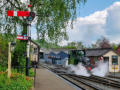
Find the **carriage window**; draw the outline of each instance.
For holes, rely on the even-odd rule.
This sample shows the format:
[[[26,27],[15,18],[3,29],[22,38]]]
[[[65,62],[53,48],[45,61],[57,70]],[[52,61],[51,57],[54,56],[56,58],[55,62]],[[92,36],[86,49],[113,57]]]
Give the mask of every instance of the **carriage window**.
[[[112,56],[112,64],[114,65],[118,65],[118,56]]]

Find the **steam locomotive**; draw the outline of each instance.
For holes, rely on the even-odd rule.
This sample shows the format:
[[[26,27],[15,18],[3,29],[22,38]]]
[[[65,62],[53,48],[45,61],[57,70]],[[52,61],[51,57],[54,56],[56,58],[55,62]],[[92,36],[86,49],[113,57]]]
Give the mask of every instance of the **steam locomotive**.
[[[94,68],[94,65],[90,63],[90,60],[87,56],[86,58],[86,54],[85,50],[70,50],[69,53],[69,58],[68,63],[70,64],[77,65],[78,63],[82,63],[83,66],[86,67],[87,70],[90,71]]]

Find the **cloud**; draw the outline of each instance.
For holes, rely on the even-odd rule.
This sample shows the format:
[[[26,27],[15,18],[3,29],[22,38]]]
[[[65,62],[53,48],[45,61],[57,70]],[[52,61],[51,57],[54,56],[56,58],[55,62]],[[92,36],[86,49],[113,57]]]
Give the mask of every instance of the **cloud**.
[[[26,3],[30,1],[31,0],[19,0],[23,3]]]
[[[69,38],[69,41],[67,42],[74,41],[81,41],[85,43],[83,44],[90,44],[94,42],[99,38],[102,36],[104,36],[108,38],[111,42],[115,42],[118,43],[119,41],[120,35],[119,37],[120,31],[120,2],[115,2],[114,4],[107,8],[102,11],[99,11],[95,12],[92,14],[88,16],[84,17],[80,17],[75,20],[73,24],[73,29],[70,28],[70,24],[68,24],[67,30]]]
[[[106,20],[106,24],[105,29],[107,37],[111,39],[112,40],[118,40],[119,37],[120,39],[120,2],[116,2],[115,5],[114,3],[112,7],[111,5],[111,7],[107,9],[108,14]]]

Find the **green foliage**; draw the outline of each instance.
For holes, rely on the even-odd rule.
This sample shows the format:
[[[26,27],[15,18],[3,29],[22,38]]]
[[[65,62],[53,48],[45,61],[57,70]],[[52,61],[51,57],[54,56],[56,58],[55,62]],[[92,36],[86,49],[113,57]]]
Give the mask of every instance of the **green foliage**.
[[[6,37],[4,35],[0,34],[0,66],[5,67],[3,66],[7,66],[8,52],[8,41]]]
[[[6,90],[4,88],[10,83],[10,79],[8,79],[6,74],[0,74],[0,90]]]
[[[74,66],[74,59],[72,58],[70,58],[68,62],[68,64],[73,64]]]
[[[46,49],[53,48],[61,48],[61,46],[57,45],[57,42],[56,44],[51,42],[48,42],[44,40],[35,40],[35,42],[39,44],[41,47],[42,48],[48,48]]]
[[[26,42],[22,42],[24,41],[17,40],[16,43],[16,47],[13,55],[12,64],[14,66],[25,66],[26,60],[25,54],[26,52]]]
[[[113,50],[117,50],[118,45],[114,44],[112,44],[112,46]]]
[[[34,74],[34,69],[32,68],[30,69],[29,70],[29,75],[30,77],[34,77],[35,73]]]
[[[34,11],[36,14],[37,15],[35,19],[36,23],[36,27],[38,39],[46,39],[46,38],[51,41],[55,43],[57,43],[63,39],[64,39],[68,40],[67,34],[65,29],[70,19],[72,25],[73,20],[76,18],[76,8],[80,6],[81,4],[86,2],[86,0],[31,0],[31,11]],[[27,22],[26,21],[26,18],[16,17],[9,17],[3,13],[2,13],[0,17],[0,25],[1,25],[0,29],[2,26],[4,31],[5,29],[7,34],[8,33],[12,34],[12,30],[15,35],[18,33],[17,30],[19,30],[19,34],[20,33],[23,34],[24,28],[23,23]],[[8,10],[24,11],[28,10],[27,4],[21,2],[21,0],[8,0],[6,4],[6,0],[2,0],[4,7],[4,9],[1,5],[0,11],[5,12]]]
[[[71,49],[78,49],[74,46],[65,46],[62,48]]]
[[[70,42],[70,44],[69,42],[67,46],[64,46],[64,48],[71,49],[82,49],[86,48],[83,44],[82,42]]]
[[[68,64],[74,64],[74,58],[72,56],[72,52],[68,53],[70,54],[69,61],[68,59]]]
[[[1,63],[0,67],[0,71],[6,71],[7,70],[7,66],[3,66]]]
[[[7,89],[12,90],[30,90],[30,89],[32,86],[33,82],[32,78],[28,77],[27,78],[24,74],[14,73],[12,74],[10,79],[8,78],[6,73],[2,73],[1,75],[0,73],[0,90],[9,90]]]

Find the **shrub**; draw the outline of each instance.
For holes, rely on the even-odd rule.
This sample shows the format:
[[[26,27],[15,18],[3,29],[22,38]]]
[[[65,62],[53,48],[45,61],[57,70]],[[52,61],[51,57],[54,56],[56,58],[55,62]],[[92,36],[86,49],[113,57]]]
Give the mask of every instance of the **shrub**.
[[[6,73],[2,73],[0,76],[0,90],[29,90],[32,86],[33,81],[31,77],[27,77],[23,74],[17,73],[12,73],[10,78],[11,79],[7,78],[7,74]]]
[[[34,77],[35,73],[34,74],[34,69],[32,67],[29,71],[29,75],[30,77]]]

